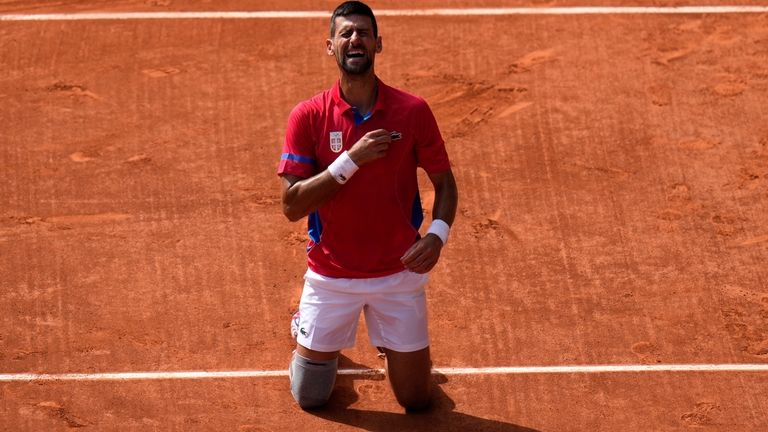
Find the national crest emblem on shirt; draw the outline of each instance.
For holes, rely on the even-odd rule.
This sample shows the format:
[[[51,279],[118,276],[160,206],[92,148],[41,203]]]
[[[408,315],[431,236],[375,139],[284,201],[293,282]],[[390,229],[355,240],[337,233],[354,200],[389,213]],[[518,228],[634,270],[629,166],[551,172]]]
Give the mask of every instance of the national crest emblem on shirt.
[[[343,147],[342,136],[342,132],[338,131],[330,132],[330,146],[331,150],[335,153],[339,153]]]

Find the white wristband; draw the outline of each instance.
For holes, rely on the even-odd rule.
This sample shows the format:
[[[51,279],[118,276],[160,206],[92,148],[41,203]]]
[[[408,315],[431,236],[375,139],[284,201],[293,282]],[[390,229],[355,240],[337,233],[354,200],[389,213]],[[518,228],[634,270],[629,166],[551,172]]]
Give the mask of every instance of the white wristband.
[[[333,177],[338,183],[342,184],[346,183],[359,168],[349,156],[347,151],[344,151],[337,159],[329,165],[328,170]]]
[[[431,224],[427,232],[427,235],[431,233],[437,235],[441,240],[443,244],[447,243],[450,227],[446,222],[440,219],[434,219]]]

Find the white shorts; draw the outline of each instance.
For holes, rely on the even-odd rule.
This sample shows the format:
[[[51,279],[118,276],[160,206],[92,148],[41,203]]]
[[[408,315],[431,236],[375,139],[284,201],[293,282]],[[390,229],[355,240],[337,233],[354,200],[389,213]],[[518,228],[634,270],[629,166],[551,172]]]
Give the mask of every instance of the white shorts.
[[[297,342],[304,347],[320,352],[333,352],[354,346],[360,312],[364,311],[369,337],[373,345],[401,352],[411,352],[420,350],[429,346],[425,287],[429,276],[406,271],[384,277],[361,279],[329,278],[308,270],[305,276],[305,282],[299,307],[300,317]]]

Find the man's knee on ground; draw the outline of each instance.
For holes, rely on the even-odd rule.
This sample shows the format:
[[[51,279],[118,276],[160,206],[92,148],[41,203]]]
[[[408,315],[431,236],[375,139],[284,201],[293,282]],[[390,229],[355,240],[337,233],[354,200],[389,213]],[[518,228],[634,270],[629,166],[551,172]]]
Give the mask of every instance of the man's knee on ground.
[[[314,360],[308,359],[294,352],[290,367],[291,394],[302,409],[308,409],[317,408],[324,405],[328,400],[334,388],[338,364],[338,359],[324,360]]]
[[[413,352],[401,352],[379,347],[379,351],[384,354],[386,368],[394,393],[399,404],[408,412],[414,412],[423,411],[430,408],[432,397],[431,362],[428,348]]]
[[[397,400],[398,402],[408,413],[413,412],[418,412],[426,410],[430,408],[432,400],[430,394],[398,395]]]

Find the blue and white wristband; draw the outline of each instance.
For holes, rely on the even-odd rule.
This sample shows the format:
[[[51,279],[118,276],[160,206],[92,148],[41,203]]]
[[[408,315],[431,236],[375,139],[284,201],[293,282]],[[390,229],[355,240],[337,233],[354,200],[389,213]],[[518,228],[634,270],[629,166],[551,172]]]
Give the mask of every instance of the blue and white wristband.
[[[347,151],[344,151],[329,165],[328,170],[334,179],[341,184],[345,184],[359,168],[349,156]]]

